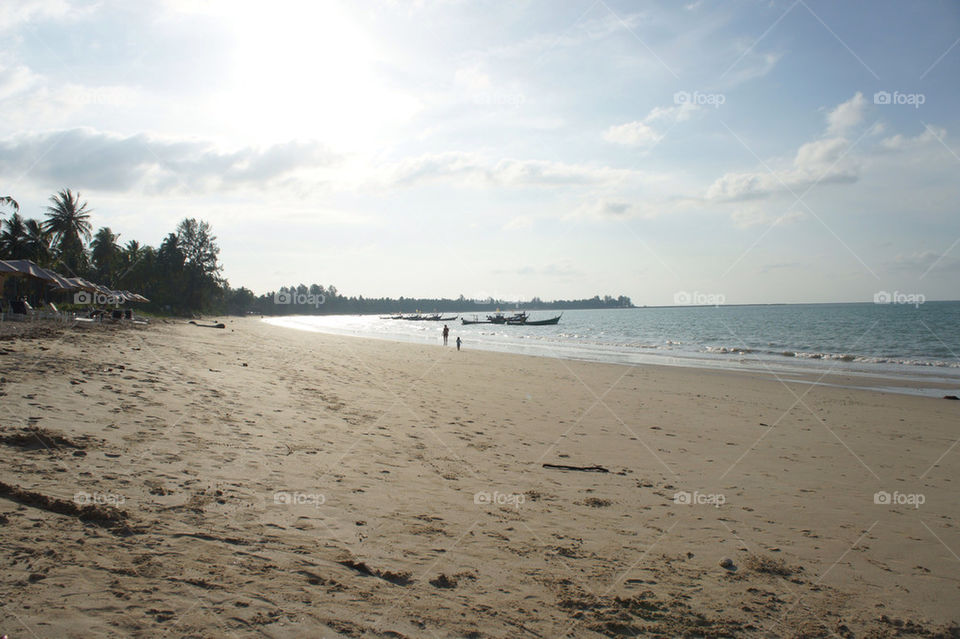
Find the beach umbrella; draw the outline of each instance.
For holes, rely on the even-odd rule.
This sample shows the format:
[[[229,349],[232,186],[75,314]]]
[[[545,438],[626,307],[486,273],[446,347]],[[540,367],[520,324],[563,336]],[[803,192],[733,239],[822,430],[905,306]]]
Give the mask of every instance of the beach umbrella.
[[[55,272],[48,269],[42,269],[46,274],[50,276],[51,280],[50,280],[53,290],[71,290],[75,288],[67,278]]]
[[[3,286],[5,282],[6,277],[11,276],[19,272],[16,269],[5,261],[0,260],[0,296],[2,296]]]
[[[85,279],[78,277],[72,278],[65,278],[70,285],[72,289],[81,290],[89,292],[97,292],[97,287]]]
[[[50,270],[42,268],[30,260],[7,260],[3,262],[4,266],[0,269],[0,273],[6,276],[15,276],[28,277],[40,280],[57,289],[69,288],[71,284],[69,280],[60,274]]]
[[[53,276],[33,262],[29,260],[6,260],[5,263],[7,272],[4,273],[5,276],[18,277],[28,277],[44,281],[50,283],[54,282]]]
[[[13,274],[30,277],[50,282],[56,282],[51,273],[29,260],[7,260],[6,264],[14,268]]]

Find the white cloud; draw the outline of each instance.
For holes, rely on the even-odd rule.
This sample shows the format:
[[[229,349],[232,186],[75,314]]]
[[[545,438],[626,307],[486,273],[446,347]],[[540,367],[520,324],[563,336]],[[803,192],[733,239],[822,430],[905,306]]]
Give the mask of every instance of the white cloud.
[[[590,202],[580,207],[576,213],[583,216],[604,219],[615,219],[629,217],[635,210],[637,206],[624,200],[601,198]]]
[[[853,98],[839,105],[828,113],[827,137],[805,143],[799,147],[789,167],[772,166],[753,171],[727,173],[712,183],[707,189],[706,198],[710,200],[727,201],[741,201],[764,198],[779,192],[789,192],[798,196],[814,184],[851,183],[858,181],[858,158],[847,155],[850,149],[850,140],[835,134],[841,130],[847,130],[861,121],[865,103],[859,91]]]
[[[643,120],[635,121],[609,127],[603,134],[604,139],[612,143],[640,148],[654,146],[663,138],[664,133],[658,132],[651,124],[658,123],[668,129],[676,124],[691,119],[694,113],[700,110],[699,105],[686,102],[679,105],[666,107],[654,107]]]
[[[861,92],[857,92],[851,99],[840,104],[830,111],[827,116],[828,124],[827,134],[831,135],[843,135],[862,121],[866,105],[866,101]]]
[[[881,149],[888,151],[901,151],[928,146],[931,142],[938,143],[946,138],[947,132],[945,128],[929,126],[921,133],[913,137],[905,136],[901,134],[897,134],[881,140],[880,145]]]
[[[730,88],[765,76],[772,72],[782,57],[782,53],[767,52],[761,53],[752,51],[744,55],[730,71],[723,76],[723,84]]]
[[[764,198],[779,192],[789,192],[799,196],[813,184],[854,183],[859,178],[853,158],[840,161],[850,143],[841,137],[806,143],[799,149],[791,167],[779,170],[763,170],[739,173],[727,173],[710,185],[706,194],[707,200],[740,201]]]
[[[10,67],[0,64],[0,101],[5,101],[16,95],[21,94],[40,84],[42,80],[40,76],[31,71],[28,67],[21,65]],[[5,105],[5,110],[10,107]]]
[[[645,147],[654,145],[662,138],[649,126],[640,120],[619,125],[609,127],[604,134],[604,139],[610,142],[627,146],[640,147]]]
[[[639,172],[627,170],[539,160],[521,160],[509,158],[494,160],[474,153],[456,152],[446,152],[413,157],[380,167],[375,171],[383,185],[390,186],[412,186],[421,182],[440,181],[474,187],[497,186],[520,187],[610,184],[643,176]]]
[[[79,9],[66,0],[7,0],[0,4],[0,31],[17,27],[22,24],[40,19],[55,18],[62,18]]]
[[[57,188],[64,186],[85,190],[126,191],[133,189],[162,193],[174,191],[212,192],[252,185],[266,187],[279,180],[290,177],[300,170],[328,166],[337,160],[327,149],[317,143],[294,142],[262,148],[248,147],[233,151],[222,151],[207,141],[151,137],[145,134],[125,136],[84,128],[15,136],[0,141],[0,175],[25,175],[27,180]]]
[[[533,224],[533,219],[528,216],[520,216],[512,219],[502,226],[503,230],[526,230],[532,228]]]
[[[665,121],[671,123],[685,122],[691,119],[695,113],[701,110],[700,106],[690,101],[686,101],[678,105],[667,107],[654,107],[643,121],[648,122]]]

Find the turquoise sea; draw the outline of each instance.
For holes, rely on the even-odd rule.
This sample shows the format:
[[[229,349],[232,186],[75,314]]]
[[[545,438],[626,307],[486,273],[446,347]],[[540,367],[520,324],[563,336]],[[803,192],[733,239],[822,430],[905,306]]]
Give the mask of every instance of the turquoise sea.
[[[892,379],[891,386],[906,380],[960,386],[960,302],[927,302],[918,304],[876,303],[671,307],[565,311],[558,326],[461,325],[460,319],[449,323],[452,343],[459,335],[467,348],[616,363],[648,363],[748,370],[788,375],[797,372],[840,373]],[[442,323],[395,320],[355,316],[293,316],[266,319],[271,324],[305,330],[424,343],[440,343]],[[532,311],[531,319],[544,319],[558,314],[553,311]],[[920,388],[916,391],[943,394],[942,390]]]

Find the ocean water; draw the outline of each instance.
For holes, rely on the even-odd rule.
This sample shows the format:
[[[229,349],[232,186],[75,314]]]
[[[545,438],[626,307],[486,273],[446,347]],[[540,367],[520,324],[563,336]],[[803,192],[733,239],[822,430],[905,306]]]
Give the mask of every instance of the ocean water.
[[[757,371],[780,374],[826,372],[923,382],[960,385],[960,302],[928,302],[917,305],[873,303],[650,308],[565,311],[558,326],[461,325],[460,319],[449,323],[451,347],[459,335],[467,348],[616,363],[650,363]],[[440,343],[443,323],[394,320],[355,316],[292,316],[265,320],[273,324],[298,329],[422,343]],[[531,319],[544,319],[558,314],[553,311],[531,311]],[[944,394],[941,390],[920,388],[917,392]]]

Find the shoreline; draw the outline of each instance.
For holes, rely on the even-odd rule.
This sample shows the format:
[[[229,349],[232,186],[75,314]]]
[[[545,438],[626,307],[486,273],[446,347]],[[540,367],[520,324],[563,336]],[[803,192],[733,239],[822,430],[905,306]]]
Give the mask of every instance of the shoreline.
[[[755,358],[751,361],[723,361],[679,355],[659,354],[631,355],[624,354],[621,361],[584,355],[577,357],[575,351],[565,352],[547,345],[536,345],[527,347],[528,352],[518,351],[496,343],[486,342],[470,342],[465,348],[512,355],[625,366],[679,367],[702,371],[715,371],[758,375],[791,383],[819,385],[941,399],[946,395],[960,395],[960,381],[938,376],[936,367],[925,367],[897,372],[858,370],[843,370],[841,360],[820,360],[837,362],[825,370],[813,368],[812,362],[806,366],[790,366],[791,359],[780,362]],[[338,331],[330,328],[304,325],[295,326],[283,320],[312,316],[285,316],[281,317],[264,317],[259,320],[275,328],[335,336],[426,346],[440,346],[439,339],[403,339],[395,335],[359,334],[354,331]],[[637,361],[627,361],[631,356]]]
[[[704,633],[720,636],[885,636],[908,629],[916,636],[949,636],[958,627],[955,549],[960,548],[955,493],[958,403],[872,391],[786,384],[759,375],[670,367],[615,365],[284,331],[253,318],[224,319],[224,331],[162,320],[142,331],[66,331],[54,337],[0,340],[0,388],[8,411],[0,435],[7,462],[1,469],[0,515],[5,523],[0,552],[10,567],[0,587],[0,618],[9,636],[193,636],[602,637]],[[87,520],[72,506],[79,495],[94,508]],[[37,431],[58,445],[36,446]],[[565,470],[600,466],[609,472]]]

